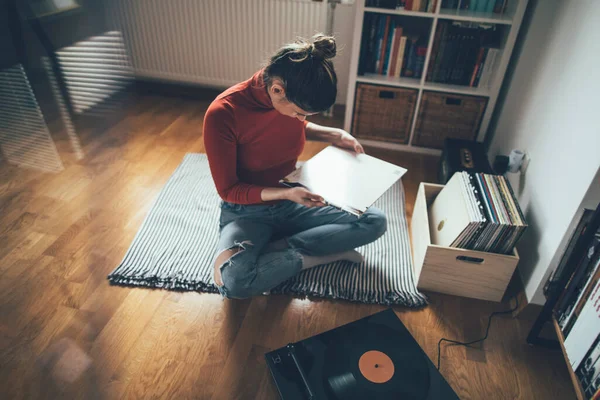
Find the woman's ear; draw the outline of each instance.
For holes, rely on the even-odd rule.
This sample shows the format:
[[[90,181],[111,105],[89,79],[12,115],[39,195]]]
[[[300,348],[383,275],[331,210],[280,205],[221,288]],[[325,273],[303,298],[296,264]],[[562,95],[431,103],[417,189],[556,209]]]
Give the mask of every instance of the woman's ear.
[[[283,83],[280,79],[274,79],[269,89],[271,96],[278,100],[282,100],[285,99],[285,91]]]

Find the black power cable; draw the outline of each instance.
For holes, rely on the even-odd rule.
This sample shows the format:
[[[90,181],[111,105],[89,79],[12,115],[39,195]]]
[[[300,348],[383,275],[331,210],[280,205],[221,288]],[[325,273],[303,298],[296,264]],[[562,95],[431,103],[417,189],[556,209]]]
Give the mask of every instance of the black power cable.
[[[460,342],[445,338],[441,338],[438,344],[438,352],[437,369],[440,370],[441,347],[441,343],[444,341],[452,343],[459,345],[468,346],[486,340],[488,336],[492,318],[496,315],[508,314],[513,312],[517,310],[519,305],[518,298],[515,298],[516,304],[514,308],[509,310],[503,311],[497,311],[492,313],[489,317],[485,335],[483,338],[476,340],[468,342]]]

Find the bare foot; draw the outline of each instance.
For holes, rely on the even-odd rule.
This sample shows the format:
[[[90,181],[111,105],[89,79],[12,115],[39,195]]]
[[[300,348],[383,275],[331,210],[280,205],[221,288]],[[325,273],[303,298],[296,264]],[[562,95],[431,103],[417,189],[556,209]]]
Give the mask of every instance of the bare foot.
[[[362,263],[364,260],[363,256],[355,250],[351,250],[345,252],[332,254],[324,256],[311,256],[303,255],[303,269],[311,268],[320,265],[328,264],[334,262],[342,260],[357,264]]]
[[[360,263],[364,262],[364,258],[358,251],[354,250],[349,250],[351,251],[344,252],[339,254],[339,259],[341,260],[345,260],[349,261],[353,263]]]

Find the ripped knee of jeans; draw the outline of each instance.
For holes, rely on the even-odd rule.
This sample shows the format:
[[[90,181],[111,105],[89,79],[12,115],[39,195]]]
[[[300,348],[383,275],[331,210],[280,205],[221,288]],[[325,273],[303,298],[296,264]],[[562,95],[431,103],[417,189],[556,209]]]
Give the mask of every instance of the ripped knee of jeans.
[[[215,262],[215,281],[217,285],[226,289],[227,297],[234,298],[246,298],[251,296],[246,285],[253,280],[251,270],[253,269],[245,267],[247,263],[252,262],[244,257],[239,260],[235,260],[254,244],[250,241],[236,241],[234,244],[220,253]],[[227,269],[222,268],[227,267]]]
[[[219,268],[224,265],[232,259],[236,255],[241,253],[246,250],[247,250],[248,246],[253,246],[253,243],[250,241],[240,241],[242,242],[235,241],[233,245],[221,251],[221,252],[217,257],[215,261],[215,267]]]
[[[253,243],[250,241],[235,241],[233,245],[221,251],[216,258],[214,264],[214,277],[215,283],[219,286],[223,286],[222,268],[227,265],[232,265],[234,257],[244,252],[249,246],[253,246]]]
[[[239,242],[240,241],[234,241],[234,245],[229,248],[230,249],[232,249],[237,248],[239,253],[240,252],[246,250],[248,246],[254,246],[254,245],[251,241],[247,240]]]

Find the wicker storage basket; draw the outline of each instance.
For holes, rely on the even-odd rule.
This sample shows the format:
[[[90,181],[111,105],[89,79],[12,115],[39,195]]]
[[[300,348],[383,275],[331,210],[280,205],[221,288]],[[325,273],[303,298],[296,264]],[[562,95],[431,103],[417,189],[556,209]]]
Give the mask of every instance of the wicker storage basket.
[[[392,87],[385,87],[361,83],[357,85],[354,109],[354,116],[352,128],[352,134],[359,138],[387,141],[406,144],[409,139],[411,126],[417,99],[417,90]]]
[[[419,110],[412,145],[433,148],[442,148],[446,137],[468,140],[475,140],[488,100],[486,97],[480,97],[423,91],[421,105]]]

